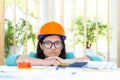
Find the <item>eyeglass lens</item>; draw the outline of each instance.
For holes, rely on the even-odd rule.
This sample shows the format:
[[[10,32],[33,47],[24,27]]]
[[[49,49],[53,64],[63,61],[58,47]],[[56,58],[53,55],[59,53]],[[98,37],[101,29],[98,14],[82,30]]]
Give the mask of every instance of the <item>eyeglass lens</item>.
[[[54,45],[55,48],[61,48],[62,46],[62,42],[60,41],[50,42],[52,41],[47,41],[43,42],[43,43],[46,48],[50,48]]]

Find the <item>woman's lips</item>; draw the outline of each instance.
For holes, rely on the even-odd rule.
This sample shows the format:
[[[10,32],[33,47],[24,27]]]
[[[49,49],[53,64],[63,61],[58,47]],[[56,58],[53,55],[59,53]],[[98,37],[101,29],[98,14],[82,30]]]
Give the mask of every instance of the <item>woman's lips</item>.
[[[49,54],[56,54],[56,52],[49,52]]]

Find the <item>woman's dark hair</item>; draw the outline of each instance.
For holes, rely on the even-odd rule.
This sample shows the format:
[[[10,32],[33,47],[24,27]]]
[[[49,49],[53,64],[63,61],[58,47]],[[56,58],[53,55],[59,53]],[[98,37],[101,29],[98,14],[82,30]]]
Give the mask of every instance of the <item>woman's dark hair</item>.
[[[45,36],[45,37],[39,40],[37,46],[37,50],[36,57],[41,59],[45,59],[45,56],[42,49],[41,49],[40,45],[44,39],[44,38],[48,36]],[[66,59],[66,52],[64,40],[60,37],[61,41],[62,41],[63,47],[59,56],[60,58],[65,59]]]

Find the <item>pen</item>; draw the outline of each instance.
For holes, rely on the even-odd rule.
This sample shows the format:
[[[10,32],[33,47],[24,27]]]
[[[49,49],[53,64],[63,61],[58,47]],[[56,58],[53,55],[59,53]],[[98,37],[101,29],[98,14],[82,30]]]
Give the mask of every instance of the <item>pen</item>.
[[[56,70],[63,69],[67,66],[62,66],[60,65],[56,67]]]

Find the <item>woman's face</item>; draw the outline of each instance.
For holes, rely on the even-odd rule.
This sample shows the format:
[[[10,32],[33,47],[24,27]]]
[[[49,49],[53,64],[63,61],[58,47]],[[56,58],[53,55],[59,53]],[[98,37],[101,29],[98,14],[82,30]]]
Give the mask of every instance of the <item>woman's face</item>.
[[[41,45],[40,43],[41,50],[42,49],[44,54],[45,54],[46,57],[57,56],[59,56],[63,47],[62,41],[61,40],[59,36],[55,35],[51,36],[47,36],[43,41]]]

